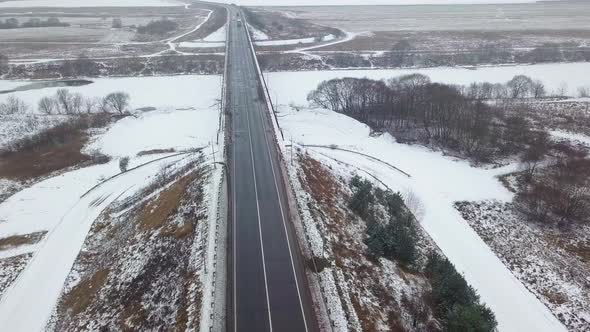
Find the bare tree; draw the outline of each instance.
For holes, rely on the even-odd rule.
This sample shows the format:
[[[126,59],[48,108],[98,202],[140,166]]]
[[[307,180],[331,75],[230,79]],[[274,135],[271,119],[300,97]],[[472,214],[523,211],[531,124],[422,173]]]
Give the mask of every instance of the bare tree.
[[[528,149],[525,151],[521,157],[521,164],[524,171],[524,177],[527,182],[531,182],[541,162],[545,156],[548,151],[549,141],[549,136],[545,131],[537,137],[533,143],[529,145]]]
[[[55,99],[51,97],[45,96],[40,99],[38,103],[38,110],[48,115],[49,115],[55,112],[58,107],[57,103]]]
[[[68,89],[58,89],[56,93],[56,98],[59,108],[60,112],[59,113],[71,114],[71,95]]]
[[[118,91],[120,92],[116,92],[108,94],[105,98],[106,103],[109,107],[115,111],[120,112],[118,113],[123,114],[123,111],[128,107],[130,98],[129,94],[122,92]]]
[[[535,80],[532,85],[532,91],[534,98],[541,98],[545,96],[546,95],[546,91],[545,86],[540,80]]]
[[[84,101],[84,111],[89,114],[92,113],[93,113],[97,106],[97,103],[95,99],[93,98],[85,98]]]
[[[565,82],[561,82],[561,83],[559,86],[559,87],[556,92],[557,96],[566,96],[568,92],[568,84]]]
[[[126,172],[128,168],[129,161],[129,157],[124,157],[119,160],[119,165],[121,172]]]
[[[108,113],[110,112],[110,108],[107,101],[106,97],[96,97],[95,100],[96,107],[99,112]]]
[[[19,98],[15,96],[12,95],[7,98],[5,103],[1,103],[0,106],[0,114],[10,115],[13,114],[19,114],[24,113],[28,110],[28,106],[24,101]]]
[[[511,98],[523,98],[528,96],[532,91],[533,84],[533,80],[529,77],[524,75],[516,75],[509,82],[508,80],[507,86],[510,92]]]
[[[74,114],[80,114],[82,111],[83,106],[84,102],[84,97],[79,93],[73,93],[71,96],[70,100],[71,108],[71,112]]]
[[[581,98],[585,98],[590,97],[590,88],[589,86],[585,86],[583,87],[579,87],[578,90],[578,96]]]

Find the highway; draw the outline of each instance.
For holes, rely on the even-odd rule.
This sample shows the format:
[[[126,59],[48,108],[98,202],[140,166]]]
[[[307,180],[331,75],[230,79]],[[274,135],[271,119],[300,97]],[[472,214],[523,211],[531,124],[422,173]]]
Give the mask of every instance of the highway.
[[[231,126],[230,142],[228,148],[231,210],[228,257],[228,331],[251,331],[255,332],[274,331],[286,332],[317,331],[317,327],[298,246],[290,228],[284,184],[280,175],[278,151],[273,139],[272,120],[257,77],[256,60],[252,53],[245,26],[237,16],[242,14],[236,6],[228,6],[230,17],[227,45],[228,57],[226,102]]]

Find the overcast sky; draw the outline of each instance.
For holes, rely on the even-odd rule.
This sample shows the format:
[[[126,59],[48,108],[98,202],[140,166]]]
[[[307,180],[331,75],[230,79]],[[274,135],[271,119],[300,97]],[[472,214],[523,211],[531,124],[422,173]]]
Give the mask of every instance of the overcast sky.
[[[384,5],[394,5],[398,4],[402,5],[413,4],[458,4],[470,3],[474,4],[497,3],[526,3],[535,2],[535,0],[214,0],[220,2],[232,2],[240,5],[261,6],[266,6],[270,5],[275,6],[308,5],[373,5],[377,4]]]

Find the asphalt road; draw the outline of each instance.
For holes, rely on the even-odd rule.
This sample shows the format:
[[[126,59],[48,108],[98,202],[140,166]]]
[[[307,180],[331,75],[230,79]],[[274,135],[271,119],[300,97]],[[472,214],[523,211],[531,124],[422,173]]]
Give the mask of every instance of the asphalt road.
[[[231,114],[232,128],[230,150],[230,178],[233,219],[231,223],[229,281],[229,331],[277,331],[284,332],[317,330],[300,256],[287,217],[287,206],[284,186],[280,176],[278,154],[274,143],[270,115],[265,102],[262,98],[261,89],[257,79],[257,71],[244,24],[238,23],[239,10],[235,7],[230,7],[231,18],[229,28],[228,52],[227,105]]]

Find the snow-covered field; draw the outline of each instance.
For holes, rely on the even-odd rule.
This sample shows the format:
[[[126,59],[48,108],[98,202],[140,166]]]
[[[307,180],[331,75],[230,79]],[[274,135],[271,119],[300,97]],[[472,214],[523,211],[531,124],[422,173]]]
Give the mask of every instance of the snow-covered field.
[[[268,78],[269,89],[279,91],[289,91],[289,102],[293,101],[298,104],[305,104],[307,93],[322,81],[342,77],[365,77],[373,79],[386,79],[414,73],[420,73],[429,76],[435,82],[466,85],[475,82],[505,83],[516,75],[523,74],[542,81],[549,93],[555,92],[564,89],[570,96],[575,96],[579,87],[590,86],[590,76],[586,74],[590,71],[590,63],[581,62],[579,63],[566,63],[502,66],[486,66],[474,68],[452,67],[443,67],[408,69],[349,70],[289,72],[278,72],[266,74]],[[286,98],[279,97],[278,103],[286,103]],[[293,87],[295,81],[298,88]]]
[[[269,38],[269,36],[261,30],[257,29],[249,24],[247,25],[248,29],[251,34],[252,34],[252,38],[256,41],[261,41],[270,39]]]
[[[225,42],[216,42],[196,41],[191,41],[187,42],[180,42],[177,47],[184,48],[216,48],[223,47],[225,46]]]
[[[210,34],[204,38],[203,37],[203,41],[210,42],[225,42],[226,38],[226,25],[223,25],[223,26]]]
[[[87,150],[97,150],[107,155],[115,157],[133,156],[141,151],[159,149],[174,149],[178,151],[193,147],[202,147],[216,142],[217,122],[220,114],[214,109],[208,109],[146,112],[139,117],[127,117],[117,122],[104,134],[99,136],[95,141],[88,145]]]
[[[310,153],[330,163],[333,168],[346,167],[335,161],[341,161],[355,166],[375,176],[395,190],[403,192],[412,191],[421,201],[423,209],[421,224],[459,271],[465,274],[466,280],[476,288],[485,303],[489,305],[497,316],[500,331],[560,331],[565,329],[559,322],[510,272],[472,229],[467,224],[453,207],[454,201],[493,199],[509,202],[511,195],[497,179],[497,175],[510,171],[513,167],[489,170],[471,167],[467,162],[455,160],[422,147],[399,144],[390,136],[370,137],[368,127],[348,117],[329,111],[303,109],[298,112],[288,110],[282,105],[280,120],[287,140],[302,144],[318,144],[325,145],[336,144],[340,147],[365,153],[390,163],[410,174],[409,178],[386,165],[349,152],[320,148],[306,148]]]
[[[172,153],[134,157],[140,151],[172,148],[179,150],[202,147],[215,143],[219,118],[219,109],[215,103],[221,92],[219,76],[178,76],[172,77],[101,79],[90,85],[70,89],[89,95],[100,96],[115,89],[130,92],[134,107],[155,106],[156,110],[145,112],[135,112],[135,116],[125,118],[114,124],[103,133],[96,136],[86,149],[97,150],[114,158],[110,163],[82,168],[56,176],[37,183],[15,194],[0,204],[0,238],[42,231],[48,232],[32,249],[33,254],[25,268],[11,285],[5,289],[0,300],[0,326],[8,331],[41,331],[49,318],[72,265],[94,220],[112,203],[133,195],[151,182],[163,166],[180,167],[192,159],[190,154],[176,156]],[[44,95],[53,94],[54,88],[17,93],[21,97],[30,102]],[[140,166],[111,179],[109,178],[120,173],[118,162],[121,156],[132,156],[129,168]],[[221,159],[221,146],[215,145],[213,149]],[[208,161],[211,156],[211,147],[203,151]],[[106,179],[109,179],[98,187],[92,188]],[[155,160],[163,156],[170,158]]]
[[[294,39],[272,40],[266,40],[269,38],[264,39],[265,35],[260,35],[261,31],[255,30],[253,33],[255,42],[254,43],[259,46],[274,46],[291,45],[308,44],[313,43],[317,41],[315,37],[302,38]],[[322,37],[320,41],[323,42],[331,41],[335,39],[334,35],[330,34]],[[256,39],[260,37],[262,39]]]
[[[413,193],[421,202],[420,213],[422,226],[460,272],[464,273],[466,280],[477,289],[483,301],[489,305],[496,314],[500,331],[564,331],[564,327],[539,300],[524,287],[453,207],[453,202],[465,200],[469,201],[491,199],[506,202],[512,200],[512,194],[502,186],[496,176],[516,170],[516,164],[489,170],[473,167],[468,162],[454,159],[420,146],[412,146],[398,143],[388,134],[372,138],[367,126],[348,117],[331,111],[307,108],[306,95],[322,80],[345,76],[380,78],[387,78],[414,72],[421,72],[429,75],[435,81],[462,84],[478,81],[505,82],[518,73],[525,73],[537,79],[544,80],[550,87],[561,79],[569,81],[571,86],[588,82],[588,78],[580,72],[584,68],[590,68],[590,64],[571,64],[567,65],[547,65],[489,68],[475,70],[444,68],[413,70],[345,71],[284,73],[267,73],[270,94],[278,104],[279,120],[284,132],[286,141],[293,141],[296,145],[315,144],[328,146],[335,143],[339,147],[367,154],[387,162],[410,174],[411,178],[383,163],[348,152],[326,148],[306,148],[312,155],[329,164],[333,169],[348,168],[348,164],[376,177],[395,190]],[[296,110],[288,105],[297,105]]]
[[[130,108],[154,107],[159,109],[202,108],[207,108],[213,105],[218,97],[221,81],[220,76],[212,75],[183,75],[178,76],[136,77],[108,78],[100,78],[92,79],[93,83],[88,85],[66,88],[72,92],[77,92],[87,97],[103,97],[112,92],[123,91],[130,95]],[[36,110],[37,103],[43,96],[53,96],[60,87],[52,87],[41,89],[20,91],[9,94],[0,94],[0,103],[6,100],[10,94],[20,98],[30,105],[32,110]],[[30,81],[8,81],[0,85],[13,88],[31,83]]]
[[[0,8],[15,8],[38,7],[119,7],[154,7],[177,6],[185,6],[183,2],[172,0],[125,0],[123,1],[113,0],[60,0],[56,1],[48,0],[19,0],[15,1],[8,1],[0,2]]]

